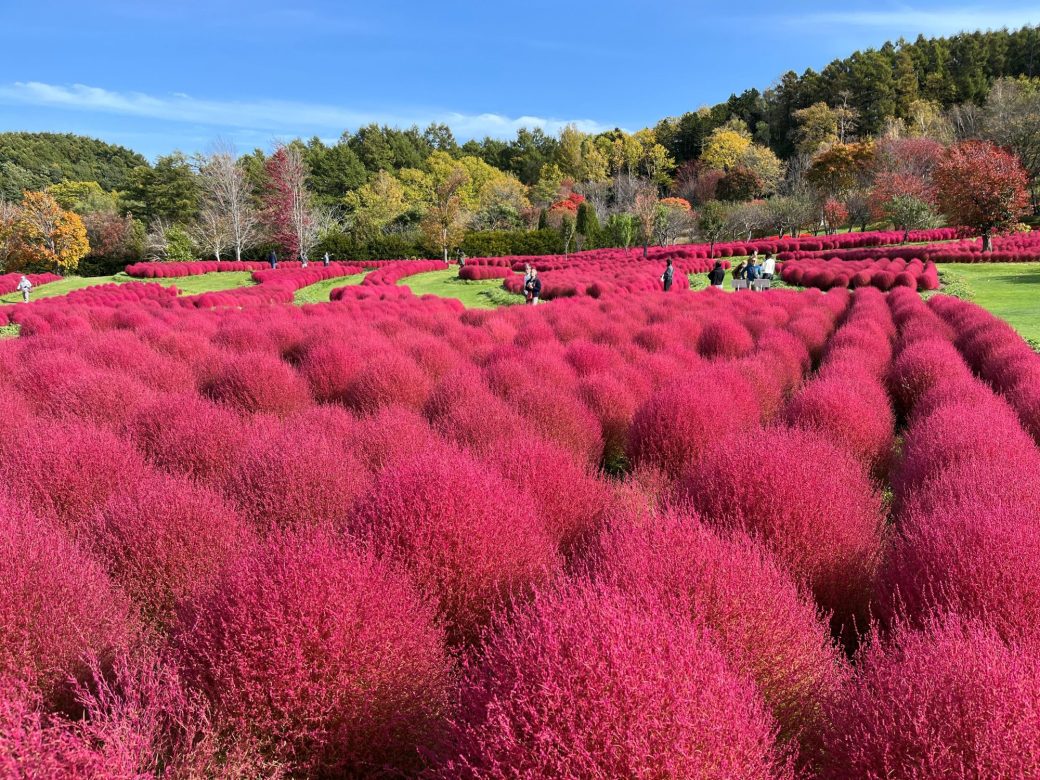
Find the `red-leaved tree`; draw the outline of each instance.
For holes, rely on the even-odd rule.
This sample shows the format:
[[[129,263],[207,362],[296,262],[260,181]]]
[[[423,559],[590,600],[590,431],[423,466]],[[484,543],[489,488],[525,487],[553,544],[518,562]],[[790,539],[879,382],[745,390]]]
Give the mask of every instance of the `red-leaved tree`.
[[[982,235],[983,251],[990,251],[992,234],[1006,234],[1012,231],[1028,205],[1028,177],[1017,157],[989,142],[979,141],[966,141],[946,150],[933,173],[933,179],[940,208],[953,223],[972,227]]]
[[[272,240],[281,246],[289,259],[305,257],[315,238],[315,222],[306,185],[307,168],[299,151],[293,147],[281,146],[267,161],[265,167],[268,179],[268,189],[264,199],[265,209],[265,221],[269,229]]]

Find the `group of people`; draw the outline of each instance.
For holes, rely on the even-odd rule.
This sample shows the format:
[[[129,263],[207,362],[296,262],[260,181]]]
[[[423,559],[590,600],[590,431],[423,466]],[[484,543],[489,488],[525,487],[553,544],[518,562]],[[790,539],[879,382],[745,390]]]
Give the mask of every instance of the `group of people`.
[[[270,249],[267,260],[271,269],[277,269],[278,259],[277,253],[274,249]],[[325,252],[323,258],[322,263],[324,267],[330,267],[331,259],[329,252]],[[307,258],[301,254],[300,256],[301,268],[307,268],[309,263]]]
[[[523,289],[526,302],[529,305],[537,305],[542,289],[542,282],[538,275],[537,269],[526,263]]]
[[[758,251],[756,249],[746,262],[742,262],[733,269],[733,279],[738,280],[745,280],[750,283],[756,280],[773,280],[775,273],[776,261],[773,252],[767,252],[764,260],[760,260]],[[750,290],[754,288],[749,284]]]

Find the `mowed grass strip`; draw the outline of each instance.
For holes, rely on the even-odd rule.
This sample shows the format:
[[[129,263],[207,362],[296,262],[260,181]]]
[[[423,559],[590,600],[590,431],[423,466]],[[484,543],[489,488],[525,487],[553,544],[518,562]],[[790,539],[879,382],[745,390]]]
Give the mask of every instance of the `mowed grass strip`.
[[[1040,262],[1025,263],[1014,263],[940,264],[940,270],[949,269],[961,277],[974,294],[973,302],[1005,320],[1025,338],[1040,343]]]
[[[326,303],[330,301],[330,295],[332,290],[338,287],[361,284],[367,273],[360,273],[352,275],[327,279],[297,290],[294,296],[294,302],[298,305],[321,303]]]
[[[458,279],[458,270],[456,266],[446,270],[423,273],[404,278],[397,283],[409,287],[415,296],[430,294],[442,297],[459,299],[467,308],[495,308],[499,306],[523,303],[525,299],[521,295],[510,293],[503,289],[501,279],[495,279],[471,281]]]

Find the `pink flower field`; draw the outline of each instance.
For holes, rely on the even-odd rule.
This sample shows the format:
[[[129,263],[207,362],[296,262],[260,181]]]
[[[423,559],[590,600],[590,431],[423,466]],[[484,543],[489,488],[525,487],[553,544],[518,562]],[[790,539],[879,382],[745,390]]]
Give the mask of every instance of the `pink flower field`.
[[[811,253],[787,259],[783,278],[815,289],[733,294],[689,291],[687,273],[705,273],[715,262],[699,248],[658,248],[649,263],[624,249],[538,259],[546,304],[468,311],[458,301],[411,294],[408,276],[447,268],[441,261],[371,263],[364,283],[334,289],[331,303],[293,306],[294,290],[362,272],[359,264],[143,264],[129,269],[139,279],[250,269],[255,286],[191,297],[146,281],[92,288],[0,311],[21,336],[0,342],[0,548],[0,776],[44,778],[470,778],[594,780],[619,778],[955,780],[1040,777],[1040,357],[1002,321],[964,300],[917,293],[935,286],[934,254],[898,255],[891,235],[851,234],[762,244],[761,251]],[[520,283],[525,258],[475,258],[462,278]],[[666,255],[676,262],[676,286],[665,294],[656,279]],[[923,242],[958,239],[956,229],[918,236]],[[722,258],[760,247],[720,245]]]

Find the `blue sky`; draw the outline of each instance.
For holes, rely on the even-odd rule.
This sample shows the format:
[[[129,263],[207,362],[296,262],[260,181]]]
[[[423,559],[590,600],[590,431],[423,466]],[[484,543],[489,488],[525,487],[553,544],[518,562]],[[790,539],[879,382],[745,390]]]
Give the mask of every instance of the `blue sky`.
[[[241,152],[295,135],[336,139],[342,131],[373,121],[401,125],[447,122],[461,139],[486,135],[511,137],[519,125],[541,126],[551,132],[570,121],[590,131],[617,126],[635,130],[663,118],[717,102],[750,86],[766,88],[788,69],[820,68],[837,57],[896,38],[1040,23],[1040,3],[948,0],[740,1],[656,0],[561,3],[430,2],[299,0],[290,4],[263,0],[102,0],[69,2],[1,2],[4,35],[0,55],[0,130],[79,132],[126,145],[151,157],[178,148],[188,152],[204,149],[218,136],[233,141]]]

